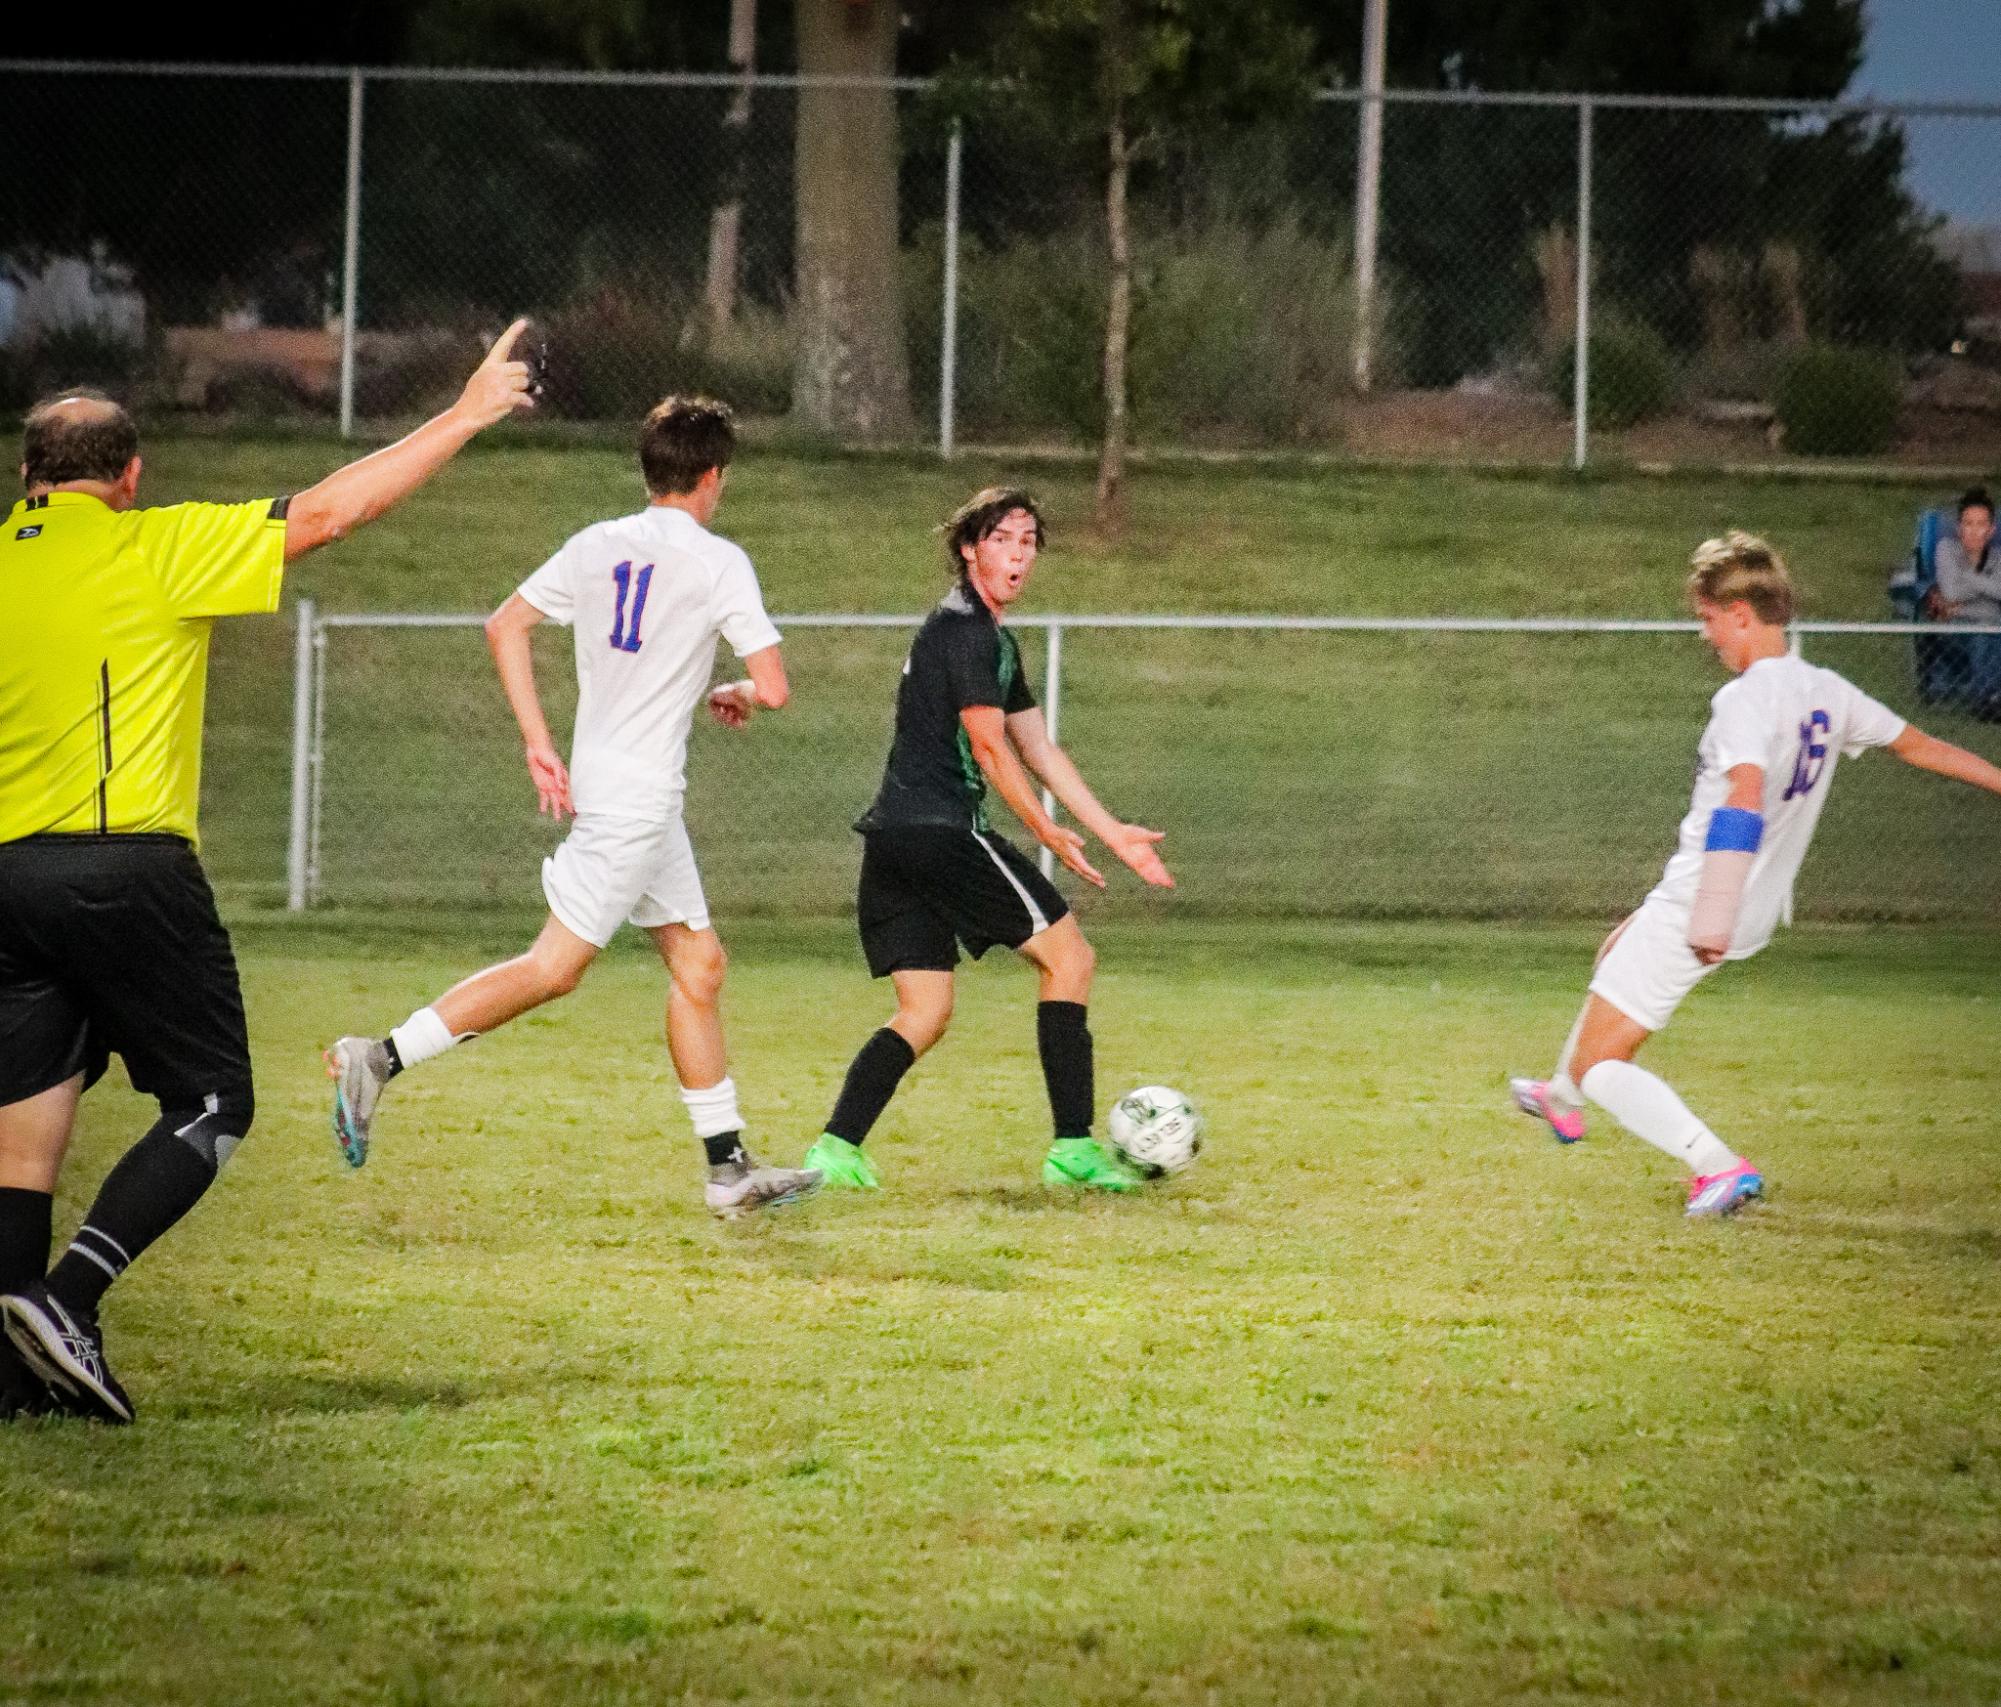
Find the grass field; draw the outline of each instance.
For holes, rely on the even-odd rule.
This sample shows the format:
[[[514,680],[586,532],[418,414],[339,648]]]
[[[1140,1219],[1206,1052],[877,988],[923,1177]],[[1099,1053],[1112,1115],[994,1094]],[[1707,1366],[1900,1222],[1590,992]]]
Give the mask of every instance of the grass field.
[[[1666,1159],[1610,1130],[1562,1151],[1501,1105],[1504,1072],[1546,1058],[1568,1022],[1592,944],[1585,932],[1450,925],[1121,927],[1101,933],[1100,1088],[1166,1077],[1204,1100],[1214,1137],[1195,1171],[1134,1201],[1057,1202],[1031,1182],[1045,1131],[1023,972],[994,965],[967,977],[957,1035],[920,1068],[873,1143],[889,1189],[730,1229],[698,1211],[698,1165],[658,1042],[659,974],[633,949],[616,950],[570,1003],[425,1069],[392,1092],[370,1167],[349,1177],[334,1157],[315,1048],[337,1029],[385,1024],[517,936],[511,919],[452,932],[385,918],[240,930],[260,1080],[260,1126],[204,1207],[112,1296],[107,1326],[141,1420],[121,1434],[58,1423],[8,1429],[1,1464],[0,1700],[176,1703],[1556,1701],[1969,1702],[2001,1696],[2001,1131],[1993,953],[1978,940],[1904,931],[1802,931],[1696,996],[1654,1060],[1769,1172],[1771,1204],[1727,1224],[1685,1224]],[[754,1139],[781,1156],[804,1145],[879,1004],[839,926],[740,927],[730,1023]],[[89,1099],[59,1225],[149,1114],[110,1084]]]
[[[1198,1096],[1214,1136],[1191,1174],[1129,1201],[1058,1201],[1034,1183],[1046,1129],[1025,974],[993,964],[964,979],[957,1034],[922,1065],[871,1144],[889,1189],[734,1228],[711,1222],[660,1035],[660,972],[619,943],[577,996],[398,1084],[361,1175],[337,1163],[316,1051],[336,1032],[384,1027],[533,930],[538,827],[477,635],[340,636],[328,730],[327,913],[281,917],[292,631],[280,616],[217,631],[204,788],[207,853],[238,935],[259,1070],[259,1127],[207,1202],[111,1296],[106,1322],[140,1425],[10,1427],[0,1452],[0,1701],[478,1704],[713,1702],[1957,1702],[2001,1700],[2001,1006],[2001,805],[1874,760],[1844,770],[1801,899],[1824,916],[1951,922],[1809,925],[1698,993],[1650,1058],[1768,1174],[1771,1202],[1727,1225],[1686,1224],[1667,1159],[1608,1128],[1563,1151],[1502,1105],[1507,1071],[1546,1063],[1571,1019],[1601,925],[1644,892],[1668,846],[1715,669],[1695,642],[1070,636],[1064,735],[1110,800],[1166,826],[1180,890],[1091,904],[1101,1096],[1162,1079]],[[1278,468],[1143,472],[1123,545],[1090,537],[1083,470],[1039,469],[1056,536],[1034,609],[1675,617],[1687,549],[1728,524],[1757,525],[1792,552],[1817,617],[1872,619],[1924,488],[1858,483],[1568,479]],[[856,811],[874,785],[901,636],[792,635],[796,704],[741,739],[700,737],[691,816],[732,949],[731,1040],[756,1145],[789,1161],[815,1133],[855,1044],[883,1014],[844,924]],[[487,610],[575,526],[635,501],[624,454],[520,442],[476,451],[392,518],[301,567],[291,584],[329,609]],[[755,555],[775,610],[917,611],[938,585],[929,524],[999,468],[754,453],[735,472],[723,525]],[[166,440],[148,450],[151,500],[296,490],[339,458],[326,443]],[[58,1208],[62,1233],[150,1111],[113,1083],[92,1093]],[[1823,656],[1897,704],[1909,696],[1903,643],[1837,642]],[[2000,758],[1992,726],[1926,720]]]

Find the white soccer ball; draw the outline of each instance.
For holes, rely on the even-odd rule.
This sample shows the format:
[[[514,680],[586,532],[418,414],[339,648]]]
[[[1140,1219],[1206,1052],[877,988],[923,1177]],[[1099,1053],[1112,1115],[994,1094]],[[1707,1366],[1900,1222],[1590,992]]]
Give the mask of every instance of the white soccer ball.
[[[1188,1167],[1202,1147],[1203,1119],[1190,1100],[1181,1092],[1164,1086],[1143,1086],[1128,1093],[1113,1106],[1108,1117],[1108,1135],[1115,1150],[1125,1161],[1148,1178],[1174,1173]]]

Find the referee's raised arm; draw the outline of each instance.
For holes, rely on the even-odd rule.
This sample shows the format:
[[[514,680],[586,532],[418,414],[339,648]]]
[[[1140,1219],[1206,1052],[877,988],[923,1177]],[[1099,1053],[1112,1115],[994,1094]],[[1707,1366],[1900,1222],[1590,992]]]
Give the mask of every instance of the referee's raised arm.
[[[83,389],[45,399],[25,417],[21,474],[27,494],[0,526],[0,607],[7,611],[7,642],[0,645],[0,1327],[0,1419],[52,1410],[129,1423],[133,1406],[106,1364],[97,1308],[111,1282],[194,1206],[248,1131],[255,1111],[247,1030],[234,954],[196,851],[202,714],[212,620],[277,609],[285,564],[379,516],[420,486],[481,430],[532,404],[530,369],[511,353],[527,322],[518,321],[497,339],[453,406],[400,441],[344,467],[291,499],[137,507],[142,464],[133,418],[112,399]],[[80,1098],[117,1053],[135,1087],[157,1099],[161,1117],[111,1171],[62,1258],[50,1269],[52,1199]]]
[[[286,518],[284,554],[288,563],[378,517],[426,481],[479,432],[514,413],[533,407],[528,364],[512,357],[513,348],[528,322],[521,318],[499,336],[453,406],[396,443],[348,465],[291,499]]]

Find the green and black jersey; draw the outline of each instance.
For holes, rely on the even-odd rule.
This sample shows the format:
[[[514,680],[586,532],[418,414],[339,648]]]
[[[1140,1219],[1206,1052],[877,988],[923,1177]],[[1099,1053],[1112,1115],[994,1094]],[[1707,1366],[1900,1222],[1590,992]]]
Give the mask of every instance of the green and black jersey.
[[[986,781],[975,760],[959,714],[967,707],[992,706],[1009,715],[1033,708],[1036,702],[1025,680],[1018,644],[971,589],[961,583],[940,602],[920,628],[905,664],[898,693],[893,740],[879,793],[855,827],[863,833],[900,826],[941,825],[986,830]]]

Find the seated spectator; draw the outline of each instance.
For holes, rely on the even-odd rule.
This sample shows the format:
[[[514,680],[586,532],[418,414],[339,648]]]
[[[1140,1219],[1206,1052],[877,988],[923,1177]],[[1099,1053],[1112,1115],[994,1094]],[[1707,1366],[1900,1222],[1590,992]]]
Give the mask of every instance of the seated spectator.
[[[1935,615],[1945,621],[2001,625],[2001,550],[1996,549],[1994,503],[1984,488],[1973,488],[1958,500],[1956,533],[1940,536],[1934,555],[1936,580],[1932,600]],[[1968,637],[1966,643],[1969,669],[1968,696],[1973,711],[1984,717],[2001,718],[2001,634]]]

